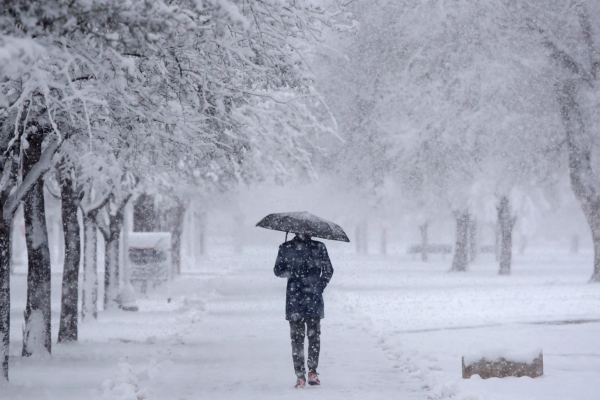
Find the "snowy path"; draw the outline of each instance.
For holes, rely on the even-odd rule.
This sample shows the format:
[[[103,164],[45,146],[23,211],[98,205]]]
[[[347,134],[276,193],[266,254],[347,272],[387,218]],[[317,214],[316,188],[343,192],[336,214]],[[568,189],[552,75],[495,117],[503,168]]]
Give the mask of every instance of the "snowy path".
[[[364,318],[347,306],[347,295],[333,284],[325,293],[326,317],[322,323],[322,347],[319,370],[322,386],[294,390],[295,378],[292,365],[288,323],[284,318],[285,280],[274,277],[270,269],[259,262],[260,266],[252,267],[247,265],[233,270],[184,275],[173,282],[171,289],[152,290],[148,298],[140,300],[140,312],[130,313],[119,311],[100,312],[98,321],[81,324],[79,344],[53,347],[53,357],[42,359],[24,359],[20,357],[21,341],[19,329],[12,329],[11,358],[11,385],[7,388],[0,388],[1,399],[48,399],[79,400],[83,398],[116,400],[253,399],[319,398],[328,399],[418,399],[427,398],[418,381],[407,379],[407,368],[396,361],[396,357],[383,351],[376,337],[366,332]],[[22,293],[16,289],[12,326],[19,327],[22,323]],[[60,289],[60,275],[53,275],[53,312],[58,312]],[[15,276],[16,288],[24,287],[24,276]],[[57,327],[55,323],[52,332],[55,338]]]
[[[393,399],[462,400],[596,400],[600,391],[598,341],[600,333],[600,287],[587,284],[590,257],[573,258],[542,254],[516,263],[513,276],[498,278],[494,262],[483,259],[467,274],[446,274],[447,262],[435,260],[425,265],[403,257],[362,257],[330,251],[337,272],[325,293],[325,318],[322,323],[321,387],[293,390],[294,379],[288,325],[284,318],[285,280],[272,276],[273,248],[261,248],[236,256],[225,252],[212,256],[165,287],[153,289],[140,302],[140,312],[102,311],[97,320],[81,323],[79,343],[54,347],[52,356],[42,360],[21,358],[21,328],[25,294],[25,275],[12,276],[11,383],[6,387],[0,386],[0,399],[122,400],[247,399],[287,399],[306,398],[380,400]],[[542,347],[546,372],[542,378],[460,379],[460,361],[462,354],[499,349],[521,352]],[[56,339],[61,275],[54,274],[53,279],[53,337]],[[561,324],[562,320],[588,323]]]
[[[331,399],[416,399],[425,397],[407,380],[402,368],[387,357],[377,345],[377,341],[357,326],[354,314],[345,307],[342,296],[336,296],[334,288],[326,297],[326,318],[322,323],[322,351],[319,371],[323,383],[321,387],[310,387],[300,391],[293,389],[295,378],[292,367],[288,325],[283,316],[285,281],[276,279],[264,271],[245,270],[228,277],[215,279],[209,285],[217,290],[206,306],[206,312],[198,324],[183,328],[182,339],[185,345],[172,348],[171,365],[151,387],[152,399],[276,399],[304,397]]]

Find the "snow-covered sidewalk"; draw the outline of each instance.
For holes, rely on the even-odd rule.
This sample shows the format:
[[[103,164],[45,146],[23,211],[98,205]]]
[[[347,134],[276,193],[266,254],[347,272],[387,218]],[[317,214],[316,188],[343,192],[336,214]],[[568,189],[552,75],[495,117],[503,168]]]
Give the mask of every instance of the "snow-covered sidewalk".
[[[184,328],[183,345],[172,347],[170,368],[151,384],[152,399],[278,399],[304,397],[331,399],[412,399],[425,398],[423,392],[408,379],[400,366],[379,347],[376,339],[363,330],[355,318],[359,317],[346,307],[342,297],[333,293],[326,297],[326,318],[322,323],[322,351],[319,371],[323,386],[294,390],[295,378],[292,365],[288,323],[284,319],[285,281],[276,279],[268,270],[245,269],[221,278],[215,278],[209,284],[215,291],[206,305],[206,310],[200,323]],[[191,275],[187,284],[194,282]]]
[[[406,368],[398,364],[394,357],[381,349],[377,338],[366,331],[360,316],[347,306],[346,296],[333,286],[325,292],[326,316],[322,323],[322,347],[319,370],[322,386],[294,390],[295,378],[292,365],[288,323],[284,318],[285,280],[276,278],[267,264],[253,262],[227,271],[183,275],[173,282],[170,289],[164,288],[154,291],[148,298],[140,300],[140,311],[136,313],[117,311],[100,312],[98,321],[81,323],[79,344],[53,347],[53,356],[43,360],[20,358],[20,333],[13,328],[11,385],[0,389],[3,399],[80,399],[84,398],[117,400],[250,399],[321,398],[326,399],[418,399],[426,397],[416,381],[407,378]],[[60,275],[53,277],[54,295],[58,293]],[[19,313],[13,312],[13,327],[20,326]],[[58,312],[58,300],[53,307]]]

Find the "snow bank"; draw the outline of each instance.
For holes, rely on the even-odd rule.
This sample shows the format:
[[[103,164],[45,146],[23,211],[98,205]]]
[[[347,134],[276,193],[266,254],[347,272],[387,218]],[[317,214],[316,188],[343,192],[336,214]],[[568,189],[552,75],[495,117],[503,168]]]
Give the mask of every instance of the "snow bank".
[[[119,366],[120,371],[113,379],[109,379],[103,382],[102,386],[103,392],[102,399],[119,400],[141,400],[148,399],[148,393],[140,387],[139,379],[132,366],[127,363],[120,363]]]
[[[159,363],[152,359],[147,366],[142,367],[137,370],[128,363],[123,361],[119,365],[119,371],[113,379],[109,379],[103,382],[102,387],[102,395],[101,399],[106,400],[149,400],[151,392],[148,387],[151,381],[158,379],[165,371],[172,367],[172,361],[168,360]]]

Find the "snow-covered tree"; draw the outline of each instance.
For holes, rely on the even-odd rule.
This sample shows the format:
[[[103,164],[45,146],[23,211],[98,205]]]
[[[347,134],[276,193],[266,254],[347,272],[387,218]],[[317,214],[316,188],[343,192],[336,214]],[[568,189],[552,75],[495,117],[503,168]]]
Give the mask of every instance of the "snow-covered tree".
[[[10,303],[10,227],[20,201],[25,203],[25,208],[29,214],[26,218],[27,247],[31,255],[28,259],[31,270],[28,279],[28,300],[25,313],[26,321],[24,332],[25,338],[23,351],[26,355],[35,348],[45,348],[50,350],[51,344],[49,333],[50,325],[50,265],[47,235],[45,228],[42,175],[50,168],[53,156],[60,144],[58,139],[47,134],[48,121],[38,97],[24,103],[24,107],[18,111],[6,109],[0,117],[3,141],[2,172],[2,183],[0,201],[0,209],[2,213],[0,248],[0,285],[2,292],[0,307],[0,319],[0,333],[3,338],[2,353],[4,357],[3,364],[3,375],[8,377],[8,358]],[[18,170],[22,162],[22,171]]]
[[[64,343],[78,340],[78,314],[79,292],[79,276],[81,253],[81,230],[78,219],[78,213],[82,198],[84,194],[81,190],[74,159],[74,150],[68,142],[61,150],[57,167],[58,183],[60,189],[62,222],[64,239],[64,254],[60,320],[59,324],[58,343]]]
[[[388,176],[397,180],[405,201],[403,207],[420,217],[419,225],[424,227],[431,216],[453,212],[457,223],[455,254],[451,270],[465,271],[469,259],[467,243],[482,199],[494,196],[503,206],[516,185],[535,185],[547,171],[561,167],[551,157],[560,151],[553,100],[543,94],[551,76],[540,55],[523,36],[523,25],[519,14],[514,12],[512,3],[458,1],[458,2],[381,1],[376,6],[356,3],[355,8],[361,26],[356,34],[346,41],[341,57],[330,56],[335,83],[326,92],[345,138],[347,155],[335,159],[355,178],[360,178],[360,188],[376,186]],[[513,228],[503,230],[509,236]]]
[[[28,304],[27,315],[41,321],[36,310],[43,310],[43,324],[33,324],[27,316],[23,354],[31,354],[42,336],[49,352],[49,263],[39,190],[42,174],[50,167],[53,154],[68,136],[87,139],[90,158],[98,149],[94,143],[105,142],[127,176],[136,154],[147,158],[141,165],[155,165],[168,169],[186,160],[203,176],[217,170],[219,179],[228,180],[245,176],[260,177],[272,169],[283,175],[296,168],[310,172],[310,139],[331,131],[318,114],[320,101],[312,86],[311,74],[304,60],[304,55],[337,10],[334,4],[316,5],[308,1],[277,0],[272,2],[231,0],[216,2],[141,0],[62,1],[30,2],[10,0],[3,3],[3,12],[0,16],[0,61],[7,66],[0,71],[0,115],[3,133],[3,226],[9,226],[17,204],[26,198],[29,252],[40,251],[40,257],[31,257],[30,274],[42,280],[29,282],[32,304]],[[84,174],[76,179],[83,184],[84,197],[78,205],[83,210],[88,260],[95,254],[94,238],[98,211],[108,204],[108,214],[121,219],[113,188],[103,172],[96,170],[95,174]],[[0,308],[5,309],[9,303],[8,257],[2,257],[0,272],[2,294]],[[83,295],[84,308],[93,315],[95,268],[83,268],[91,274]],[[8,355],[8,314],[2,315],[3,354]],[[18,165],[26,167],[22,183],[17,185]],[[29,153],[37,158],[22,163],[20,155]],[[7,233],[0,249],[9,248]],[[107,153],[94,156],[101,161]],[[4,372],[8,376],[7,357]]]
[[[559,112],[565,131],[569,170],[572,190],[580,203],[590,229],[594,246],[594,266],[591,282],[600,282],[600,188],[597,177],[598,163],[598,142],[594,133],[598,129],[597,96],[597,87],[600,76],[600,61],[599,50],[600,32],[597,28],[600,17],[600,4],[593,1],[564,2],[549,0],[541,0],[521,7],[530,35],[547,53],[549,62],[554,67],[555,74],[548,86],[548,93],[554,92],[559,106]]]

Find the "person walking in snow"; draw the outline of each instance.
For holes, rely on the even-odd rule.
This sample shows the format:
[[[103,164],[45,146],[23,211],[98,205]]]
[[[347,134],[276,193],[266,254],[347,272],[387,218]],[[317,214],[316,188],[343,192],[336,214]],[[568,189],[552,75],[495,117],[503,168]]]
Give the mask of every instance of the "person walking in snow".
[[[306,383],[304,349],[305,334],[308,337],[308,385],[320,385],[317,370],[319,360],[320,344],[320,320],[324,318],[324,309],[323,292],[332,277],[334,271],[325,246],[322,242],[311,240],[310,235],[296,234],[295,238],[280,245],[278,254],[273,273],[278,277],[287,278],[286,305],[286,318],[289,322],[291,336],[293,363],[297,381],[295,387],[299,388],[304,387]]]

